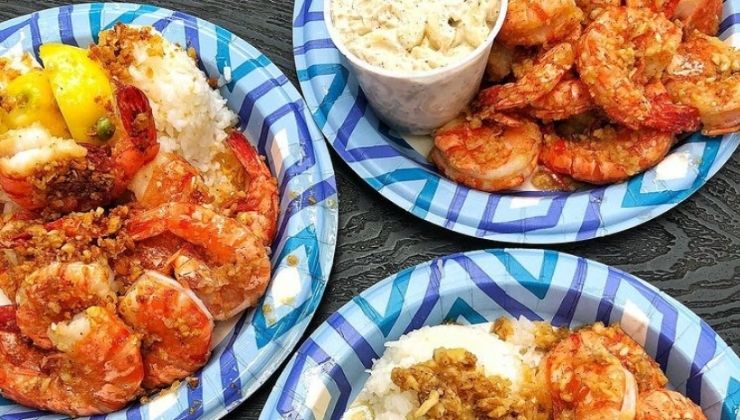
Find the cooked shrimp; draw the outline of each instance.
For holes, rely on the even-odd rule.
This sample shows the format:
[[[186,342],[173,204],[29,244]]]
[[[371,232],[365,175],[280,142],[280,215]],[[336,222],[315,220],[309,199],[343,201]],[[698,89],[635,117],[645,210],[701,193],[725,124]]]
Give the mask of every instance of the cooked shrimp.
[[[626,6],[632,8],[644,8],[649,9],[655,12],[659,12],[664,14],[666,18],[671,18],[675,11],[678,1],[679,0],[626,0],[625,3]]]
[[[155,237],[167,232],[186,240],[193,247],[181,251],[172,259],[177,280],[193,290],[204,303],[216,320],[226,319],[255,304],[265,291],[270,275],[270,263],[266,250],[260,239],[246,226],[237,220],[223,216],[211,210],[197,205],[185,203],[168,203],[133,217],[128,223],[128,231],[134,241]]]
[[[116,278],[121,281],[124,290],[131,285],[147,270],[151,270],[170,275],[172,274],[172,256],[174,255],[188,243],[186,241],[170,233],[163,233],[163,234],[136,242],[136,246],[126,251],[111,262],[112,267],[116,274]]]
[[[608,8],[613,7],[620,6],[622,2],[621,0],[575,0],[577,5],[585,14],[585,20],[587,23],[593,20],[601,13]]]
[[[168,202],[184,202],[196,204],[203,204],[212,202],[213,198],[199,171],[181,156],[175,153],[168,153],[164,152],[157,155],[155,159],[143,167],[135,176],[129,185],[129,189],[134,193],[137,203],[147,208],[152,208]]]
[[[563,40],[579,29],[580,24],[584,17],[583,12],[578,7],[573,0],[510,0],[504,23],[498,36],[499,40],[508,46],[533,46],[556,43]]]
[[[513,53],[512,49],[498,42],[494,42],[491,49],[487,62],[485,74],[488,81],[494,83],[501,81],[511,73],[512,69]]]
[[[575,56],[573,47],[568,43],[562,43],[543,53],[524,73],[517,81],[488,88],[480,92],[474,106],[478,112],[484,113],[491,110],[500,111],[524,107],[553,90],[558,83],[572,67],[574,63]]]
[[[216,198],[203,179],[199,171],[183,158],[173,153],[161,153],[150,163],[140,170],[129,186],[137,198],[137,202],[147,208],[152,208],[165,203],[174,202],[197,204],[213,203],[224,211],[225,215],[237,218],[262,239],[265,245],[270,245],[275,236],[278,214],[278,192],[277,181],[272,175],[263,158],[259,156],[243,134],[237,131],[232,131],[226,140],[237,160],[235,162],[245,174],[244,179],[243,191],[237,191],[223,202],[216,202]]]
[[[250,228],[253,233],[260,237],[265,245],[269,246],[272,242],[276,232],[279,210],[277,181],[270,171],[264,159],[249,142],[242,132],[234,130],[229,135],[227,139],[228,144],[245,170],[247,176],[245,191],[240,193],[225,205],[238,220]]]
[[[107,265],[99,263],[90,264],[76,263],[53,263],[35,271],[23,281],[16,295],[18,325],[22,333],[40,347],[46,349],[53,348],[49,335],[49,329],[52,324],[69,320],[77,314],[92,306],[99,306],[114,310],[117,299],[113,283],[113,273]]]
[[[597,184],[620,182],[657,164],[663,159],[674,143],[674,135],[647,129],[636,131],[622,127],[608,125],[588,130],[584,133],[568,137],[562,137],[552,130],[545,134],[545,140],[539,158],[541,163],[554,172],[568,175],[577,180]]]
[[[210,346],[213,329],[213,318],[199,298],[174,280],[153,271],[148,271],[138,279],[122,299],[119,305],[119,312],[128,325],[142,335],[142,350],[145,373],[143,384],[144,388],[153,389],[168,385],[192,374],[206,363],[210,354]]]
[[[537,124],[524,120],[514,126],[490,123],[478,126],[461,119],[457,119],[438,129],[434,136],[435,145],[429,157],[445,175],[472,188],[487,191],[495,191],[508,189],[518,186],[527,179],[536,166],[542,139],[542,135]]]
[[[698,127],[699,115],[695,108],[673,103],[670,98],[660,87],[660,78],[677,50],[682,36],[681,30],[662,15],[645,9],[620,7],[608,9],[589,25],[578,44],[577,64],[581,79],[587,86],[595,102],[614,120],[632,129],[649,128],[670,132],[694,131]]]
[[[686,397],[677,392],[664,389],[656,389],[648,392],[642,393],[638,396],[635,420],[706,420],[706,416],[703,414],[701,409]]]
[[[713,36],[717,34],[722,14],[722,0],[626,0],[626,6],[636,8],[647,8],[657,12],[663,13],[667,18],[681,21],[684,29],[689,32],[697,30],[705,34]]]
[[[722,0],[678,0],[673,13],[673,17],[678,19],[683,23],[685,31],[689,33],[694,29],[711,36],[718,35],[720,21],[722,16],[722,10],[723,4]]]
[[[0,332],[0,393],[7,398],[29,407],[75,416],[83,416],[107,413],[121,409],[139,395],[140,385],[144,375],[139,338],[121,320],[108,310],[100,307],[91,307],[76,316],[70,321],[53,324],[49,332],[49,337],[55,347],[55,351],[42,351],[24,341],[18,332],[11,328]],[[12,307],[5,307],[1,311],[12,311]]]
[[[703,133],[707,135],[719,135],[740,130],[740,51],[726,44],[719,39],[695,31],[689,35],[687,40],[681,44],[663,79],[668,92],[675,101],[698,109],[703,125]]]
[[[583,113],[593,108],[594,104],[591,97],[587,86],[577,78],[569,78],[562,80],[548,93],[531,103],[531,115],[544,121],[548,121],[563,120]]]
[[[582,335],[585,339],[599,341],[605,346],[608,351],[618,358],[625,368],[634,375],[640,393],[665,387],[668,381],[665,375],[655,360],[647,354],[643,347],[628,336],[624,332],[619,326],[614,325],[606,327],[601,323],[595,323],[589,328],[582,330]]]
[[[74,140],[54,138],[46,129],[38,125],[7,132],[0,137],[0,186],[12,200],[25,209],[67,213],[73,211],[85,211],[109,203],[126,191],[128,183],[141,166],[154,158],[159,148],[151,109],[147,99],[141,91],[132,86],[121,86],[116,91],[116,128],[110,145],[98,146],[77,144]]]
[[[555,419],[604,419],[609,418],[630,420],[634,418],[637,395],[637,385],[633,376],[601,342],[584,335],[583,331],[577,331],[562,341],[546,354],[540,365],[540,377],[546,390],[550,392],[552,409]]]
[[[583,185],[581,183],[576,181],[571,177],[567,175],[555,173],[543,165],[538,165],[531,176],[530,179],[531,184],[538,190],[543,191],[564,191],[571,192],[575,191]]]

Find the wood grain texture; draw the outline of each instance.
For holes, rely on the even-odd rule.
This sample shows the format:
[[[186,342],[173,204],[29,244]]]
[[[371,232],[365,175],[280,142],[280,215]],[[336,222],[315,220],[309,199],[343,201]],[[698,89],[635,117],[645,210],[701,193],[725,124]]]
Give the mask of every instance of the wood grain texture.
[[[664,215],[626,232],[582,243],[554,246],[550,248],[602,262],[614,266],[638,276],[671,295],[701,316],[738,352],[740,348],[740,205],[740,159],[736,153],[725,167],[696,194]],[[469,238],[424,222],[398,208],[371,189],[332,152],[340,194],[340,228],[337,253],[329,285],[321,305],[308,331],[312,331],[332,313],[361,291],[401,269],[441,256],[463,251],[507,246],[503,244]],[[292,0],[212,1],[182,1],[151,1],[157,5],[187,12],[225,27],[260,49],[296,84],[291,42]],[[60,1],[0,1],[0,20],[69,3]],[[264,387],[226,418],[233,419],[256,419],[275,381],[274,376]]]

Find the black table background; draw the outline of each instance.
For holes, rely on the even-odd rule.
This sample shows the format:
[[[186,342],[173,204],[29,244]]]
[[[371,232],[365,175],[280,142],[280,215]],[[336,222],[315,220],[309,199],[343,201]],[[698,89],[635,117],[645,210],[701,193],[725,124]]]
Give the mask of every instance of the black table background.
[[[708,322],[736,352],[740,351],[740,200],[740,161],[737,152],[724,168],[697,193],[666,214],[629,231],[581,243],[551,246],[549,248],[589,258],[627,271],[651,283],[680,301]],[[402,269],[441,256],[463,251],[507,246],[503,244],[470,238],[429,224],[396,207],[369,187],[332,151],[340,198],[339,232],[337,250],[332,274],[322,302],[307,332],[312,331],[332,313],[369,286]],[[186,12],[223,26],[261,50],[298,86],[292,53],[291,29],[293,2],[289,0],[242,0],[181,1],[149,1],[157,5]],[[62,1],[0,1],[0,21],[47,8],[71,3]],[[226,418],[231,419],[256,419],[275,381],[277,374],[254,395]]]

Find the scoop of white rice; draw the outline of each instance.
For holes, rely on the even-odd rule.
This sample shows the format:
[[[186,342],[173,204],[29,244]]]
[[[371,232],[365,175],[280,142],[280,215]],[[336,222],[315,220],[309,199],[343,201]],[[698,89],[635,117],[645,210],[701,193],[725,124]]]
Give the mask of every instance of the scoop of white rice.
[[[209,185],[217,185],[223,181],[221,172],[214,157],[224,152],[225,146],[226,130],[237,123],[237,115],[228,108],[225,99],[209,85],[206,75],[197,67],[195,62],[183,48],[166,40],[152,28],[145,28],[155,33],[156,41],[146,40],[138,41],[133,50],[134,61],[128,69],[133,84],[147,95],[151,104],[158,133],[158,138],[162,152],[177,152],[203,173],[204,178]],[[157,48],[150,48],[152,42],[161,43],[164,54]]]
[[[487,376],[495,375],[509,379],[512,383],[512,390],[516,391],[521,382],[522,371],[525,366],[534,367],[538,364],[542,356],[541,352],[534,351],[526,342],[526,337],[521,341],[525,346],[503,341],[490,332],[491,323],[466,326],[460,325],[441,325],[421,328],[401,337],[396,341],[386,343],[387,348],[383,356],[375,362],[370,372],[370,376],[353,404],[342,418],[348,420],[360,420],[371,419],[406,420],[408,415],[418,409],[419,405],[416,393],[411,391],[402,392],[391,380],[391,371],[398,366],[404,368],[431,360],[436,348],[462,348],[474,354]],[[531,324],[519,324],[515,321],[515,328],[531,328]]]

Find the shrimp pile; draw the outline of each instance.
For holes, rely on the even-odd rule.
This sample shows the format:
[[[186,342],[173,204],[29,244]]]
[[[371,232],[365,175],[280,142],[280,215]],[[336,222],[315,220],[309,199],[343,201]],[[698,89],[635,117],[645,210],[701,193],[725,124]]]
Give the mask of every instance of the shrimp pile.
[[[44,45],[40,53],[45,66],[11,75],[0,84],[0,228],[0,394],[26,406],[72,416],[90,416],[120,410],[133,401],[189,378],[208,362],[213,345],[214,322],[228,319],[259,303],[271,276],[270,248],[275,235],[279,213],[277,182],[265,161],[242,133],[232,127],[225,130],[219,166],[235,189],[225,192],[221,185],[213,185],[185,156],[161,146],[152,102],[145,92],[120,76],[131,53],[121,41],[102,62],[88,50],[62,45]],[[101,38],[108,42],[119,35],[137,38],[139,29],[118,26]],[[118,59],[120,66],[108,65]]]
[[[702,410],[686,397],[679,393],[665,388],[668,380],[655,360],[617,325],[606,326],[599,322],[559,335],[540,348],[546,351],[536,370],[537,403],[543,412],[542,419],[609,419],[640,420],[683,419],[706,420]],[[504,334],[513,322],[507,318],[500,318],[494,325],[493,332],[503,339],[509,341],[511,334]],[[541,323],[540,329],[550,324]]]
[[[715,136],[740,131],[740,51],[716,38],[722,11],[722,0],[683,0],[661,1],[621,0],[510,0],[505,22],[491,52],[486,70],[486,86],[461,117],[435,131],[430,159],[450,179],[483,191],[509,190],[528,183],[540,190],[574,190],[585,183],[604,184],[621,182],[658,164],[684,134],[701,129],[704,135]]]
[[[629,337],[617,326],[607,326],[597,323],[575,331],[552,348],[541,361],[538,371],[538,376],[541,386],[546,390],[541,401],[552,410],[553,419],[603,419],[607,418],[624,419],[706,419],[700,408],[680,393],[666,389],[667,379],[658,365],[639,344]]]

